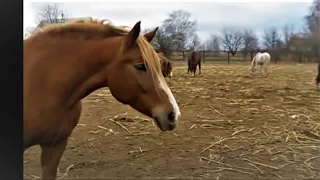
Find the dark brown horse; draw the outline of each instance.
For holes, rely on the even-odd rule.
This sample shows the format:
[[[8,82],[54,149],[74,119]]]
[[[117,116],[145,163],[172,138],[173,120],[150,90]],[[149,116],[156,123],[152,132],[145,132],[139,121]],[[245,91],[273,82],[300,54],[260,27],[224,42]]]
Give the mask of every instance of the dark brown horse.
[[[319,85],[320,81],[320,61],[318,64],[318,73],[316,79],[316,85]]]
[[[162,131],[173,130],[176,126],[180,111],[172,92],[167,85],[161,73],[161,68],[158,57],[150,43],[155,35],[157,29],[143,35],[140,34],[140,22],[136,23],[133,28],[129,30],[109,24],[88,21],[89,22],[59,24],[44,28],[39,32],[24,41],[24,143],[24,150],[35,145],[41,145],[41,164],[42,170],[41,179],[56,179],[57,168],[67,144],[69,137],[78,123],[82,108],[81,100],[85,97],[99,88],[108,87],[115,98],[119,101],[154,119],[157,125]]]
[[[157,53],[159,57],[161,63],[161,67],[162,73],[164,77],[168,77],[170,78],[172,77],[172,73],[173,69],[172,64],[168,58],[166,57],[164,53],[160,52],[158,53]]]
[[[200,52],[195,51],[191,51],[193,52],[189,53],[187,59],[188,57],[188,75],[190,70],[192,74],[193,73],[194,73],[194,77],[195,77],[195,73],[196,73],[197,66],[199,66],[199,75],[201,75],[201,57]]]

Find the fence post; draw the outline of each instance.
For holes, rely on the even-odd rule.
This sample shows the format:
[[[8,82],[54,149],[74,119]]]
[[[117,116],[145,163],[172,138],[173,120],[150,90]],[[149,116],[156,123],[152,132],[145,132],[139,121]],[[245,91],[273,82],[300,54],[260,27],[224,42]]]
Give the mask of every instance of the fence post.
[[[228,59],[228,64],[230,64],[230,52],[228,50],[228,58],[227,61]]]
[[[182,52],[183,59],[183,63],[185,59],[184,50]]]

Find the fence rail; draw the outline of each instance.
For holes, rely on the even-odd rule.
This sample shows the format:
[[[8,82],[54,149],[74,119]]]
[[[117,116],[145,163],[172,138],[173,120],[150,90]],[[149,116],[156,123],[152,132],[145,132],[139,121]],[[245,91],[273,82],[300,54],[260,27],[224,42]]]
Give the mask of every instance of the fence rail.
[[[199,51],[201,55],[203,64],[207,61],[223,61],[229,64],[233,62],[247,62],[252,60],[254,56],[258,51],[239,51],[232,55],[232,53],[227,51]],[[269,52],[271,56],[271,62],[275,63],[282,62],[297,62],[301,63],[306,62],[319,62],[320,58],[320,57],[310,56],[305,55],[300,53],[300,54],[289,52],[284,52],[286,51],[281,52],[277,51],[276,52],[270,51]],[[187,56],[190,51],[173,51],[169,57],[170,60],[175,61],[185,61],[187,60]]]

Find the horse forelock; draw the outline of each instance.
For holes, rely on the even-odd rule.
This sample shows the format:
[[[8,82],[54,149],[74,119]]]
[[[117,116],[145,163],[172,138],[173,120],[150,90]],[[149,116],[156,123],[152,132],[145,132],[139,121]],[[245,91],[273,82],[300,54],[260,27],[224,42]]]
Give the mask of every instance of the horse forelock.
[[[153,80],[154,83],[158,81],[160,81],[160,83],[165,83],[165,81],[162,75],[160,59],[158,55],[151,45],[146,39],[143,35],[140,35],[137,40],[137,44],[140,50],[142,58],[143,58],[144,62],[147,66],[148,69],[150,70]]]

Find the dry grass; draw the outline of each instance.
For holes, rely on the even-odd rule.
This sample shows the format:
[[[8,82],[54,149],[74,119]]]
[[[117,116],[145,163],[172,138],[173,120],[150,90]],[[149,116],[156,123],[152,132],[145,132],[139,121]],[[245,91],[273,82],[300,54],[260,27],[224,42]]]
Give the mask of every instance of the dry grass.
[[[170,177],[180,178],[239,179],[320,179],[320,114],[319,110],[320,102],[319,88],[315,87],[314,80],[316,73],[316,66],[311,64],[307,65],[272,65],[269,76],[264,77],[260,74],[250,75],[248,65],[207,65],[203,67],[202,76],[193,77],[186,74],[186,65],[174,67],[173,78],[167,80],[181,108],[182,116],[178,129],[168,134],[158,132],[152,120],[143,116],[128,107],[118,110],[122,105],[114,100],[107,89],[100,90],[85,99],[85,103],[93,106],[92,111],[88,111],[76,129],[76,133],[71,138],[73,149],[81,149],[85,146],[76,146],[72,138],[80,139],[86,137],[82,142],[102,142],[109,138],[113,145],[127,143],[130,139],[130,148],[118,149],[117,153],[125,152],[132,158],[137,158],[133,167],[144,167],[149,164],[141,159],[154,159],[158,153],[164,154],[163,158],[164,164],[157,167],[163,173],[175,172]],[[79,167],[72,161],[65,162],[66,172],[59,174],[59,178],[79,178],[83,169],[76,171]],[[99,111],[100,120],[95,123],[90,124],[84,119],[92,117],[96,109],[104,108],[106,104],[115,108],[113,115],[105,116],[103,110]],[[138,169],[134,169],[116,177],[123,177],[133,176],[134,170],[141,173],[141,177],[153,177],[154,169],[144,174]],[[107,172],[107,168],[100,168],[96,165],[94,173],[100,173],[96,169],[103,169]],[[174,170],[178,166],[184,166],[181,170]],[[158,143],[159,137],[167,139]],[[182,156],[180,151],[186,151],[186,155]],[[72,172],[75,168],[73,174],[68,175],[68,171]],[[99,152],[103,149],[100,144]],[[110,177],[115,177],[110,173]]]

